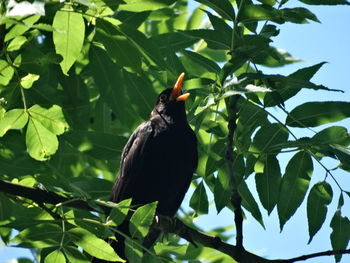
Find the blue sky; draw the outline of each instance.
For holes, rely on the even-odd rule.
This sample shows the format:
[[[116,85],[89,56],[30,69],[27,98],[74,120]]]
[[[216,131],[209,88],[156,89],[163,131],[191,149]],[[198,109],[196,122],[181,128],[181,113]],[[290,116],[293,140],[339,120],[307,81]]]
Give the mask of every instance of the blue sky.
[[[286,107],[289,111],[299,104],[308,101],[349,101],[350,97],[348,60],[350,59],[350,35],[348,31],[348,25],[350,25],[350,6],[330,6],[324,7],[299,5],[306,7],[315,13],[321,22],[301,25],[288,23],[280,26],[281,32],[274,40],[273,46],[284,49],[294,56],[303,60],[302,62],[276,69],[261,69],[266,73],[287,75],[301,68],[310,66],[325,61],[329,62],[317,72],[312,81],[317,84],[322,84],[329,88],[345,90],[345,93],[318,91],[309,90],[303,91],[296,97],[286,103]],[[332,229],[328,227],[337,205],[340,192],[332,180],[328,180],[333,189],[333,201],[328,210],[329,214],[324,224],[325,228],[320,230],[314,237],[312,242],[308,245],[308,233],[305,203],[300,207],[293,218],[287,222],[282,232],[280,230],[276,208],[269,217],[263,212],[264,222],[266,227],[266,231],[247,213],[248,217],[244,224],[244,232],[245,248],[248,250],[270,259],[289,258],[321,251],[331,250],[329,238]],[[220,226],[233,224],[232,213],[225,211],[216,216],[216,210],[212,209],[209,216],[197,222],[207,230]],[[333,174],[343,188],[350,190],[350,175],[340,170]],[[322,181],[326,172],[314,162],[314,171],[311,183]],[[304,262],[311,263],[328,263],[335,262],[333,257],[320,257]],[[336,124],[350,128],[350,120],[348,119]],[[253,176],[251,176],[248,183],[251,190],[255,189]],[[336,162],[328,160],[325,163],[328,168],[336,166]],[[288,156],[280,158],[281,167],[285,167]],[[350,262],[350,255],[342,257],[342,263]],[[349,211],[349,204],[343,208],[343,216],[350,216],[344,212]],[[296,133],[300,138],[306,134]],[[291,1],[292,5],[296,5],[296,1]],[[344,201],[349,203],[349,197]]]
[[[302,92],[299,97],[287,103],[287,109],[291,109],[305,101],[338,100],[349,101],[350,97],[349,80],[350,73],[348,63],[350,59],[350,36],[348,28],[350,24],[350,6],[329,6],[325,7],[315,6],[308,6],[308,8],[315,13],[321,22],[321,24],[313,22],[307,25],[285,24],[281,26],[281,34],[274,39],[274,46],[284,49],[296,57],[301,58],[303,62],[277,69],[263,69],[268,73],[289,74],[300,68],[310,66],[323,61],[328,61],[313,78],[313,82],[335,89],[342,89],[346,93],[341,93],[318,91],[310,91]],[[287,258],[331,249],[329,238],[331,229],[327,227],[317,233],[310,245],[307,245],[308,235],[305,206],[301,206],[294,217],[286,224],[282,233],[280,233],[276,211],[269,217],[263,213],[266,227],[266,231],[248,215],[244,225],[245,248],[266,258]],[[208,231],[218,226],[225,226],[233,224],[232,214],[225,210],[217,216],[215,209],[211,209],[209,215],[195,222]],[[31,257],[31,253],[27,250],[18,248],[5,248],[0,246],[0,263],[5,262],[16,257],[25,256]],[[350,191],[350,175],[340,171],[333,174],[344,188]],[[332,185],[334,193],[333,201],[329,208],[330,214],[334,213],[339,196],[339,192],[333,182],[329,180]],[[323,179],[325,172],[314,163],[315,167],[312,182],[316,182]],[[323,257],[305,261],[309,263],[334,263],[334,257]],[[350,128],[350,121],[346,119],[338,124]],[[342,263],[350,262],[350,256],[343,256]],[[252,176],[249,182],[250,188],[254,189],[254,181]],[[350,208],[347,204],[342,215],[350,216],[344,213]],[[331,218],[327,217],[325,225],[329,226]],[[328,167],[333,167],[335,162],[327,162]],[[186,195],[185,203],[189,201],[190,196]],[[286,163],[282,157],[281,162],[283,167]],[[345,203],[349,203],[349,198],[345,198]],[[296,1],[291,1],[296,5]]]

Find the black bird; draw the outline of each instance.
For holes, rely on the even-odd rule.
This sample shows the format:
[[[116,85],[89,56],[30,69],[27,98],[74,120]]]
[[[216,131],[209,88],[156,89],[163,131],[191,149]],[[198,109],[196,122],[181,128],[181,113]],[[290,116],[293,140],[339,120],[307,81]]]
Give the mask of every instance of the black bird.
[[[132,197],[132,205],[143,205],[151,202],[158,201],[157,213],[166,216],[174,216],[181,204],[188,189],[198,162],[197,147],[197,143],[195,134],[188,124],[185,109],[185,100],[189,97],[189,93],[182,94],[182,86],[184,75],[182,72],[173,88],[169,88],[160,93],[153,109],[149,120],[143,123],[133,132],[124,148],[121,159],[119,174],[114,185],[112,190],[111,201],[118,203],[118,202]],[[112,244],[118,254],[124,258],[124,237],[117,235],[117,244]],[[152,231],[146,240],[145,246],[150,246],[155,241],[160,232]],[[128,230],[128,221],[118,227],[119,230],[127,234]]]

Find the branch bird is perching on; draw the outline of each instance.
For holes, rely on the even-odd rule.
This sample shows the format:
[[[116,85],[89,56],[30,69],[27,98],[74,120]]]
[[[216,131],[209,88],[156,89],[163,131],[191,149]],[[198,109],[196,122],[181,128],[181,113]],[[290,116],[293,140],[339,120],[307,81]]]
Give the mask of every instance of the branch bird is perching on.
[[[327,251],[315,253],[289,259],[278,259],[272,260],[264,258],[222,241],[219,237],[211,236],[203,233],[188,226],[178,219],[165,216],[158,215],[156,221],[155,219],[152,226],[164,232],[173,233],[190,242],[194,242],[219,251],[233,258],[239,262],[250,263],[290,263],[309,259],[322,256],[327,256],[341,254],[350,254],[350,250]],[[68,198],[53,192],[39,188],[25,186],[2,180],[0,180],[0,192],[16,197],[20,197],[28,199],[40,204],[45,204],[62,205],[76,209],[80,209],[100,213],[102,210],[104,214],[108,215],[111,209],[110,207],[100,203],[95,202],[95,208],[91,207],[87,201],[81,200],[74,197]],[[238,261],[238,257],[241,259]]]

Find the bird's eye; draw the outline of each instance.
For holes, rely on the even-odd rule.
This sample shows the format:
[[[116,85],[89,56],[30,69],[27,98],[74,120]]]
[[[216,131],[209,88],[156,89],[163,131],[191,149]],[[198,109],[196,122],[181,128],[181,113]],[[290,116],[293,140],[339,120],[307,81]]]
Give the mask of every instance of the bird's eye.
[[[163,101],[165,101],[167,99],[167,95],[165,94],[161,94],[160,96],[160,100]]]

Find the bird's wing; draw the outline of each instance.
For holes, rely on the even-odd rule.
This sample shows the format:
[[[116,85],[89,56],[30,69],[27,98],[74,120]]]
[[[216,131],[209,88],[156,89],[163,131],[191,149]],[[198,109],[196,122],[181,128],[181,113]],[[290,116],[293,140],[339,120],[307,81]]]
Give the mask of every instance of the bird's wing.
[[[138,177],[143,166],[143,159],[141,157],[147,145],[152,137],[153,131],[152,125],[150,121],[148,121],[143,123],[133,132],[124,148],[122,155],[120,166],[119,174],[117,179],[114,184],[112,191],[111,201],[115,202],[119,202],[125,199],[130,198],[128,191],[133,187],[133,184],[137,182],[137,177]]]

